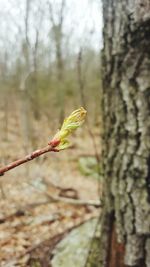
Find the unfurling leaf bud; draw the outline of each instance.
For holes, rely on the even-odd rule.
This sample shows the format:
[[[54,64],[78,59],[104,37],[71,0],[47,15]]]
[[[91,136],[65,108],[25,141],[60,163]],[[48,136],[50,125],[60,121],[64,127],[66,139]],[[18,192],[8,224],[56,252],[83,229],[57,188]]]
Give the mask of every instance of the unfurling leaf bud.
[[[69,141],[66,138],[71,134],[79,127],[83,124],[87,111],[82,107],[72,112],[70,116],[64,120],[63,124],[61,128],[56,134],[49,144],[50,145],[51,145],[58,148],[58,150],[60,150],[68,148],[70,145]]]

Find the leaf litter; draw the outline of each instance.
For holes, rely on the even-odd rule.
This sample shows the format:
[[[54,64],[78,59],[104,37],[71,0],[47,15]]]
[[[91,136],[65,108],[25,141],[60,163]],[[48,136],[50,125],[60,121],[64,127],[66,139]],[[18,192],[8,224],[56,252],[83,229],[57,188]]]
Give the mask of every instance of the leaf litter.
[[[97,189],[98,181],[85,176],[81,174],[78,168],[78,160],[80,156],[86,155],[93,156],[94,154],[92,143],[84,127],[75,134],[73,140],[74,148],[58,153],[53,153],[45,155],[31,163],[19,167],[9,172],[0,178],[0,267],[8,267],[18,266],[22,267],[29,266],[50,266],[50,255],[51,251],[55,246],[70,230],[91,218],[98,216],[100,210],[93,206],[81,205],[80,206],[62,202],[60,201],[56,202],[49,198],[48,196],[72,198],[84,200],[99,200]],[[8,126],[8,139],[1,142],[0,152],[1,164],[8,163],[25,154],[21,131],[19,127],[19,122],[12,116]],[[35,120],[33,127],[37,131],[36,135],[39,137],[37,146],[42,147],[47,140],[50,132],[50,125],[48,128],[46,119],[42,118],[38,127]],[[97,128],[94,128],[95,134],[99,146],[99,136],[97,133]],[[42,265],[38,265],[38,258],[40,261]],[[41,129],[45,129],[41,134]],[[30,146],[29,150],[32,151]]]

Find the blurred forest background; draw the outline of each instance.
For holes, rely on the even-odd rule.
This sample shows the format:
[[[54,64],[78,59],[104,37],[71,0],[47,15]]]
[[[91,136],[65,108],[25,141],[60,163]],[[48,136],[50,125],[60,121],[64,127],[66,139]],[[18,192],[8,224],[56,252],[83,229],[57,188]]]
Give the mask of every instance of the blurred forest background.
[[[86,201],[99,199],[99,193],[98,164],[100,148],[100,88],[101,84],[100,53],[102,46],[102,9],[99,1],[51,0],[9,0],[0,2],[0,123],[0,162],[2,166],[36,149],[46,145],[50,139],[60,126],[65,116],[81,105],[88,110],[88,117],[83,128],[78,131],[72,139],[73,149],[56,154],[47,155],[14,170],[2,177],[0,181],[0,205],[1,209],[0,216],[0,244],[1,248],[0,257],[1,266],[23,255],[25,256],[18,266],[27,266],[30,256],[26,254],[29,249],[47,239],[77,224],[98,214],[97,209],[93,206],[83,205],[79,206],[60,203],[54,203],[54,198],[60,196],[79,199]],[[42,205],[43,201],[48,202],[48,205]]]

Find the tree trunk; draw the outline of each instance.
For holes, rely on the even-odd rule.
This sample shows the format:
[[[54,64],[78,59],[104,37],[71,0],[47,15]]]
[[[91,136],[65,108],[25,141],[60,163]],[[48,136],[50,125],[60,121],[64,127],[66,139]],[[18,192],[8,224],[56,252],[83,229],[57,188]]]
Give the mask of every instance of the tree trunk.
[[[128,266],[145,267],[150,267],[150,140],[150,40],[150,0],[144,0],[143,1],[137,0],[129,1],[125,0],[103,0],[104,28],[103,70],[103,112],[104,130],[103,137],[104,141],[103,154],[104,186],[104,204],[100,245],[100,258],[97,266],[117,267]]]

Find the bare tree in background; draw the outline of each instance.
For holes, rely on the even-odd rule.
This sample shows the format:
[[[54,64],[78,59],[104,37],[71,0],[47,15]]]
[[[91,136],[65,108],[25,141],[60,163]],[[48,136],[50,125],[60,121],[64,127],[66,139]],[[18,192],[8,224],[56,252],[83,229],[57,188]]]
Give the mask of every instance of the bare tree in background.
[[[22,73],[22,77],[20,85],[20,89],[22,97],[22,110],[21,112],[23,119],[22,121],[23,123],[24,140],[26,140],[25,144],[26,150],[30,144],[34,150],[37,146],[37,139],[35,135],[31,120],[32,116],[32,112],[35,119],[40,119],[40,103],[38,95],[38,58],[39,40],[42,27],[41,27],[44,14],[43,8],[40,5],[40,1],[36,2],[36,8],[34,12],[33,8],[34,6],[30,0],[26,0],[26,4],[24,24],[25,32],[23,33],[25,37],[22,42],[22,51],[24,62],[24,67]],[[30,16],[33,19],[38,18],[36,21],[36,25],[31,25]],[[35,33],[35,38],[32,38],[30,32],[32,26]]]
[[[57,71],[57,78],[59,86],[58,87],[59,92],[58,90],[57,98],[59,99],[60,113],[60,118],[59,116],[60,124],[61,124],[64,118],[64,91],[62,86],[64,77],[64,67],[63,52],[62,48],[63,40],[63,27],[65,16],[65,14],[66,0],[61,0],[58,10],[57,11],[54,2],[52,5],[51,1],[48,1],[49,11],[50,18],[51,24],[51,31],[52,39],[55,45],[55,52]]]
[[[22,43],[22,52],[24,57],[25,65],[25,69],[23,73],[22,74],[20,85],[21,103],[21,110],[20,114],[21,116],[22,128],[24,143],[24,147],[25,153],[29,153],[28,152],[30,145],[30,132],[31,134],[29,118],[30,118],[29,111],[30,113],[30,105],[28,91],[27,84],[27,80],[31,72],[30,52],[30,43],[28,33],[29,35],[29,25],[30,5],[30,0],[26,0],[25,15],[24,23],[25,27],[25,37]]]

